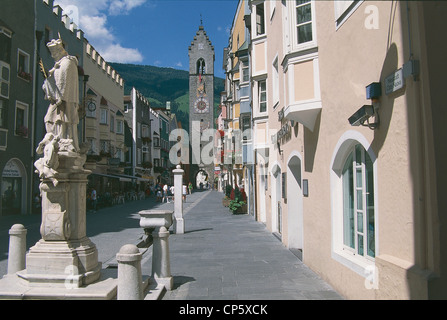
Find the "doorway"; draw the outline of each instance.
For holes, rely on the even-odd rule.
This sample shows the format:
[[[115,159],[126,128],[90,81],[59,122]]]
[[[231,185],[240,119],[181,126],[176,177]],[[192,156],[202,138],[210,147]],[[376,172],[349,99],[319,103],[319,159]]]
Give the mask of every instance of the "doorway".
[[[288,243],[289,249],[302,252],[303,246],[303,204],[302,181],[302,164],[300,154],[294,154],[289,159],[287,167],[287,193],[288,231]]]
[[[2,215],[17,215],[25,213],[26,203],[26,197],[24,196],[26,191],[26,184],[24,180],[26,177],[24,170],[23,164],[18,160],[10,160],[5,166],[2,172],[1,181],[1,186],[0,190],[2,205]]]

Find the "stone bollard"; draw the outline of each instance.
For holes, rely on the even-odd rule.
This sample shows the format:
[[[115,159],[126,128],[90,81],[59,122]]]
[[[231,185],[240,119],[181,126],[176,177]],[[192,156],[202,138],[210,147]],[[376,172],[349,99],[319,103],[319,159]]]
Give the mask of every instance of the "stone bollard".
[[[9,245],[8,264],[8,274],[13,274],[26,268],[26,237],[27,231],[24,226],[20,224],[15,224],[17,225],[13,225],[9,231],[10,239]]]
[[[141,263],[142,255],[139,250],[135,245],[129,244],[122,247],[116,257],[118,264],[118,277],[117,300],[143,300],[142,276],[141,267]]]
[[[174,200],[174,218],[175,216],[174,225],[174,233],[179,234],[184,234],[185,230],[183,215],[183,204],[182,197],[183,178],[184,170],[181,169],[180,165],[177,165],[176,169],[172,170],[174,177],[174,193],[175,191]]]
[[[152,269],[152,276],[155,281],[159,284],[163,284],[168,291],[172,290],[173,286],[173,278],[171,275],[170,267],[169,244],[168,239],[170,233],[165,226],[155,229],[152,234],[153,238],[153,246]]]

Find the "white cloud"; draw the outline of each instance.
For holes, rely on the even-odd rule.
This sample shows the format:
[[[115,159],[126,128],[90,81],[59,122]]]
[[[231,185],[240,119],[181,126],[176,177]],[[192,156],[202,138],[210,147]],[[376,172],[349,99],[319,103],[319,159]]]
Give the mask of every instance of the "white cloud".
[[[91,0],[87,1],[83,0],[55,0],[54,4],[61,6],[64,10],[84,32],[85,36],[106,61],[113,62],[129,63],[140,62],[144,59],[142,55],[136,48],[124,48],[117,40],[113,32],[113,28],[107,25],[107,15],[118,15],[129,14],[130,11],[144,4],[148,0]]]
[[[137,63],[143,61],[143,57],[141,53],[137,49],[125,48],[118,44],[114,44],[104,48],[101,54],[106,61],[122,63],[132,62]]]
[[[113,15],[128,14],[132,9],[137,7],[140,6],[145,3],[146,0],[112,0],[109,7],[109,14]]]
[[[86,37],[90,39],[101,39],[101,42],[105,42],[114,41],[115,39],[114,35],[112,34],[110,29],[107,29],[106,25],[107,21],[107,17],[103,15],[99,16],[82,16],[80,20],[81,26],[82,24],[82,29],[86,35]]]
[[[176,67],[181,67],[179,68],[183,67],[182,61],[181,63],[180,61],[175,64]]]

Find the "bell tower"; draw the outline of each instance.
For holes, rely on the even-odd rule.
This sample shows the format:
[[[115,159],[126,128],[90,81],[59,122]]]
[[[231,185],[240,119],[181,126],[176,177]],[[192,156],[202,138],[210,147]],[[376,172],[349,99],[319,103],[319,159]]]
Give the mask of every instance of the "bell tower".
[[[203,150],[207,150],[210,146],[210,142],[204,141],[198,141],[193,137],[201,137],[203,132],[208,129],[214,129],[214,65],[215,57],[214,48],[202,25],[200,25],[189,48],[189,122],[191,145],[193,149],[190,153],[190,163],[191,167],[190,174],[190,180],[195,186],[198,174],[207,176],[206,180],[210,185],[214,180],[214,162],[209,163],[209,159],[205,156]],[[199,181],[196,186],[199,187]],[[197,152],[199,147],[200,153]]]

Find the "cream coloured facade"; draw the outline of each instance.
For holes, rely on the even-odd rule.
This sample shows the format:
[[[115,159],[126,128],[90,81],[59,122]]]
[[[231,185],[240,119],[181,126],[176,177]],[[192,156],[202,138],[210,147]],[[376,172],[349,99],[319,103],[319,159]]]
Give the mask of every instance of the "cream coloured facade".
[[[125,142],[124,104],[123,100],[124,92],[124,79],[109,65],[95,48],[85,39],[84,44],[83,68],[86,75],[88,75],[88,81],[84,83],[85,99],[83,102],[85,109],[85,116],[83,122],[83,135],[85,142],[89,144],[88,158],[93,160],[94,164],[92,168],[93,174],[99,176],[98,182],[93,183],[99,192],[109,192],[119,190],[118,185],[111,189],[111,184],[118,184],[118,179],[108,175],[112,173],[116,174],[123,173],[123,168],[121,164],[125,162],[125,153],[127,149]]]
[[[340,294],[349,299],[430,299],[446,297],[446,264],[445,218],[446,206],[443,196],[445,177],[442,166],[445,156],[441,149],[447,134],[441,123],[444,114],[439,87],[446,70],[440,68],[446,47],[437,30],[447,27],[441,18],[446,12],[446,3],[431,1],[250,1],[251,19],[247,26],[251,32],[251,76],[253,102],[254,154],[256,173],[256,217],[289,248],[301,256],[304,263],[330,283]],[[361,118],[357,111],[365,111],[372,116]]]

